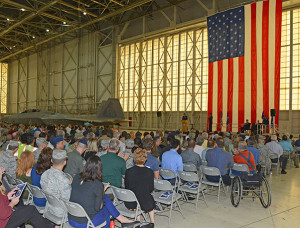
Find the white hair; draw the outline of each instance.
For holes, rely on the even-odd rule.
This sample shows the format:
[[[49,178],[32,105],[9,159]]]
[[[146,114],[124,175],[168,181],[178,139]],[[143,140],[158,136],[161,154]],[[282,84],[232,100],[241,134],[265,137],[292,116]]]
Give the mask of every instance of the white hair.
[[[276,141],[277,140],[277,136],[276,135],[272,135],[271,138],[272,141]]]

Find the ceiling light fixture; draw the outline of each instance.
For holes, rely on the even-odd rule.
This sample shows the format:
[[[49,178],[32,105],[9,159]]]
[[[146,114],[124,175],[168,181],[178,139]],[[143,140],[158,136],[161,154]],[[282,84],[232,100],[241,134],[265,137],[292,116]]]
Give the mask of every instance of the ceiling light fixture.
[[[46,32],[49,32],[51,30],[47,29],[46,28]]]
[[[64,20],[63,24],[66,25],[66,22]]]
[[[9,17],[8,19],[7,17],[7,21],[10,21]]]
[[[33,39],[35,39],[35,36],[32,36]]]
[[[24,12],[26,10],[23,8],[19,9]]]
[[[83,15],[86,15],[88,13],[84,12],[83,11]]]

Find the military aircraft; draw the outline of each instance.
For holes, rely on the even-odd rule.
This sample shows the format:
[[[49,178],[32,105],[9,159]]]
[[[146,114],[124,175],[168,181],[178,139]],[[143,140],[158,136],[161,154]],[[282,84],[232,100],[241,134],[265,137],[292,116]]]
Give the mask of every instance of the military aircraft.
[[[108,100],[102,102],[100,106],[97,110],[96,115],[77,115],[65,114],[47,111],[33,110],[23,112],[18,114],[7,116],[2,118],[2,121],[11,123],[29,125],[27,124],[38,125],[50,125],[61,124],[65,125],[69,124],[76,125],[82,125],[87,122],[91,123],[94,125],[118,125],[124,122],[128,122],[131,120],[126,120],[120,103],[118,99],[113,98],[109,98]]]

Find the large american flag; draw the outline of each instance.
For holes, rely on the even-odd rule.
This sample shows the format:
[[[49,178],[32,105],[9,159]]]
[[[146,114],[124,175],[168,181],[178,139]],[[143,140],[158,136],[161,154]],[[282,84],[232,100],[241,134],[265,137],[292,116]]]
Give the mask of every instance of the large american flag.
[[[213,116],[213,130],[225,131],[227,127],[220,124],[227,122],[227,112],[229,119],[230,131],[238,131],[247,119],[252,123],[256,123],[261,117],[262,111],[269,119],[270,115],[270,109],[277,109],[277,115],[274,123],[278,125],[279,96],[280,88],[280,57],[281,35],[282,0],[267,0],[253,3],[216,14],[207,18],[209,49],[209,68],[208,91],[208,117],[211,112]]]

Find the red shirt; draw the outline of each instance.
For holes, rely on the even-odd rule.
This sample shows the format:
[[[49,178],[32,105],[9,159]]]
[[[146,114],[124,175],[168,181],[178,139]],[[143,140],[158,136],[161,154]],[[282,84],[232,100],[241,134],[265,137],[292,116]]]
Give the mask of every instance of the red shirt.
[[[243,151],[238,154],[233,157],[235,163],[243,164],[247,164],[248,166],[248,163],[246,159],[239,155],[242,154],[248,159],[249,157],[249,152],[250,154],[250,162],[253,166],[255,170],[256,166],[255,165],[255,160],[253,154],[250,152],[246,150],[247,151]],[[253,170],[252,166],[249,166],[249,171],[253,171]]]
[[[4,228],[6,225],[9,219],[13,212],[12,213],[12,209],[9,205],[9,201],[7,197],[7,196],[2,195],[1,191],[0,193],[0,228]]]

